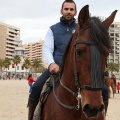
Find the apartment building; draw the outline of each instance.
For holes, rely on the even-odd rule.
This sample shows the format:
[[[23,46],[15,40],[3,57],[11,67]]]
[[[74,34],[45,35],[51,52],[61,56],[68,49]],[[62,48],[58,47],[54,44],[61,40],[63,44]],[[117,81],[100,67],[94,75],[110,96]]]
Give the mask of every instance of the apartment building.
[[[120,22],[112,22],[114,23],[110,26],[109,31],[109,33],[113,43],[112,48],[113,46],[113,53],[110,54],[108,58],[108,63],[113,62],[118,64],[119,62],[120,64]]]
[[[6,57],[10,58],[11,60],[13,58],[13,54],[15,49],[18,45],[20,42],[21,44],[20,35],[20,29],[16,27],[3,23],[0,22],[0,58],[3,59]]]
[[[24,44],[23,47],[24,48],[26,49],[25,57],[29,59],[30,60],[32,60],[32,47],[33,43],[27,43],[29,44]]]
[[[40,41],[33,43],[24,44],[23,47],[27,50],[26,55],[27,58],[31,60],[37,58],[41,60],[42,60],[42,50],[44,42],[45,41],[41,40]]]
[[[18,75],[26,73],[26,70],[24,66],[23,68],[25,54],[26,50],[22,47],[22,44],[18,44],[18,47],[15,48],[13,55],[13,57],[17,55],[19,55],[21,60],[19,64],[17,64],[17,67],[11,60],[11,66],[10,64],[9,69],[7,69],[8,72],[12,74],[14,74],[15,72],[15,68],[16,66],[16,75]],[[29,71],[29,70],[28,69],[28,71]]]
[[[47,67],[47,65],[43,59],[42,56],[42,50],[44,43],[44,41],[43,40],[39,40],[38,42],[25,44],[23,46],[24,49],[25,47],[26,51],[25,57],[29,59],[30,60],[37,58],[41,60],[42,60],[44,67]]]
[[[11,59],[11,64],[8,69],[4,68],[2,74],[3,77],[6,73],[7,70],[8,74],[13,75],[11,74],[15,74],[15,66],[13,62],[12,63],[12,59],[13,59],[15,55],[19,55],[21,59],[21,62],[16,66],[16,70],[17,74],[23,74],[27,71],[26,70],[23,66],[24,60],[24,53],[26,50],[22,48],[22,41],[20,39],[20,29],[17,27],[3,23],[0,22],[0,59],[5,59],[3,58],[7,57]]]

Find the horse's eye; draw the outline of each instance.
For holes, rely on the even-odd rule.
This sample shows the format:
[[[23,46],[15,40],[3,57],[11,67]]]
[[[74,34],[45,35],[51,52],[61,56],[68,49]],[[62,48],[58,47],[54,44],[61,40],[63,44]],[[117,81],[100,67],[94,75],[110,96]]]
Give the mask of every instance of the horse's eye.
[[[78,56],[82,56],[83,55],[83,51],[82,51],[78,49],[77,48],[76,53]]]

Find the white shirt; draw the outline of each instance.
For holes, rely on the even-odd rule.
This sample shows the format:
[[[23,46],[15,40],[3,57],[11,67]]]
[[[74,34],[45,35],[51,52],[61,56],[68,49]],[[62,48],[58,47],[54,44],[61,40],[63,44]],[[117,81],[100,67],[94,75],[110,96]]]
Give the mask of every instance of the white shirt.
[[[45,61],[46,61],[48,66],[52,63],[55,63],[53,56],[54,48],[54,38],[52,30],[49,28],[45,37],[44,43],[43,50],[42,54]]]

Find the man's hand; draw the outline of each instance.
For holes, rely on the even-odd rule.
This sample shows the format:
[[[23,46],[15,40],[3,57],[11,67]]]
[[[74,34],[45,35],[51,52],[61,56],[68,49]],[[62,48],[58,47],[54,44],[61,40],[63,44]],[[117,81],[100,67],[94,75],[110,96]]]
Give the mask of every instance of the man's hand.
[[[59,71],[59,66],[55,63],[51,63],[49,67],[49,68],[50,73],[58,73]]]

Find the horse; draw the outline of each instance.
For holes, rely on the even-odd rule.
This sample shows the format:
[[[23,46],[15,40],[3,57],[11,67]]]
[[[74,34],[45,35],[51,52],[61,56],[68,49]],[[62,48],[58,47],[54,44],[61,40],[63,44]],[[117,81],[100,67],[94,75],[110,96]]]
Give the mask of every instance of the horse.
[[[105,84],[107,85],[108,89],[108,93],[109,99],[111,96],[111,90],[112,88],[113,99],[115,95],[114,95],[116,92],[116,78],[114,74],[113,73],[111,77],[109,77],[109,76],[105,78]]]
[[[99,18],[95,17],[91,17],[89,11],[89,5],[85,5],[80,11],[78,17],[78,25],[75,31],[75,32],[70,40],[66,49],[63,57],[59,75],[58,79],[56,78],[59,82],[55,87],[53,79],[53,89],[48,96],[47,100],[45,101],[44,106],[42,109],[42,113],[41,120],[90,120],[88,119],[95,120],[105,120],[104,107],[102,96],[102,89],[104,85],[104,73],[106,62],[107,57],[109,53],[111,50],[111,41],[109,38],[108,29],[109,27],[112,23],[115,17],[117,10],[116,10],[106,19],[102,22]]]
[[[113,74],[112,73],[111,79],[112,79],[111,83],[111,87],[113,90],[113,96],[114,98],[114,94],[116,93],[116,88],[117,82],[116,84],[117,80],[116,82],[116,76]]]

